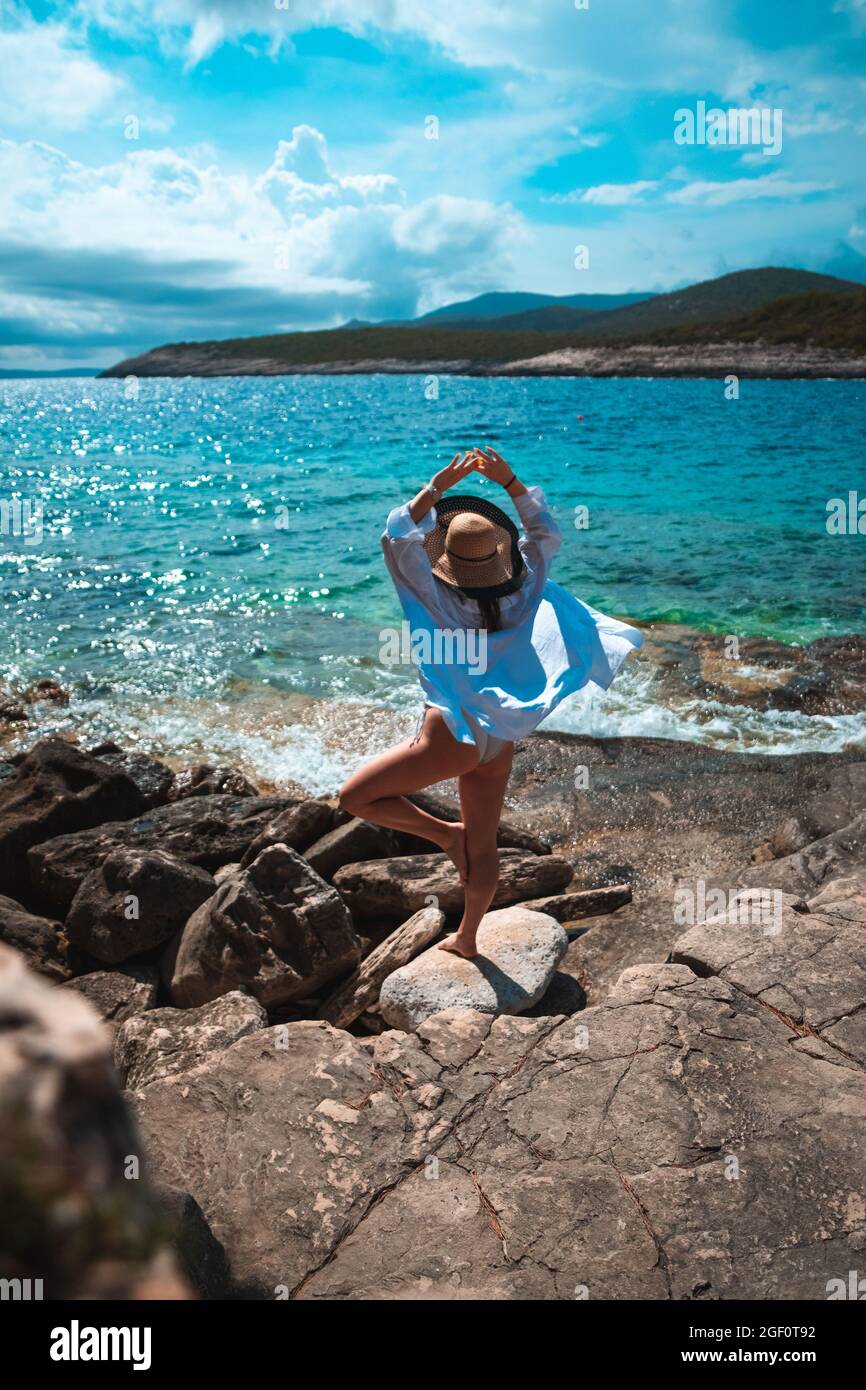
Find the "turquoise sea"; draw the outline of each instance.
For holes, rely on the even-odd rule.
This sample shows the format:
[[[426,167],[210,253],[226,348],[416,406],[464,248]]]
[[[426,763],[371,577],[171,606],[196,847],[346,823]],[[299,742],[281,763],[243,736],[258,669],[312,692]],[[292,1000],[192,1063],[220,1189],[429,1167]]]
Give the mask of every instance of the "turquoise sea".
[[[0,381],[0,500],[7,502],[0,539],[0,678],[15,687],[49,674],[71,688],[72,702],[44,719],[182,754],[239,758],[276,782],[306,772],[306,782],[326,789],[376,741],[357,711],[379,708],[382,736],[407,723],[419,703],[414,670],[381,665],[379,631],[401,618],[380,557],[379,536],[388,509],[412,494],[456,449],[492,442],[527,482],[543,484],[565,535],[554,576],[595,607],[638,621],[673,623],[720,634],[767,635],[791,644],[866,629],[866,536],[829,536],[826,525],[828,499],[865,491],[866,382],[741,381],[739,400],[728,400],[719,380],[483,379],[410,375],[192,380]],[[649,693],[645,668],[631,662],[609,693],[574,697],[551,722],[560,729],[683,737],[757,748],[835,748],[864,735],[856,717],[765,716],[739,709],[660,706]],[[40,537],[15,525],[14,499],[41,507]],[[579,507],[588,507],[588,528],[574,526]],[[470,490],[502,495],[479,478]]]

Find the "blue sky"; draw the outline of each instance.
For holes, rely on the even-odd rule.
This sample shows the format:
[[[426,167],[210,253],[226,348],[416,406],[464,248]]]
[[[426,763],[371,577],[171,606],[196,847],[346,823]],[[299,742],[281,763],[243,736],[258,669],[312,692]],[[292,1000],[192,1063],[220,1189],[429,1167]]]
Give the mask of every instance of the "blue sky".
[[[476,0],[456,6],[429,0],[0,0],[0,366],[104,365],[161,342],[335,325],[349,318],[405,317],[490,289],[525,289],[557,294],[668,289],[733,270],[772,263],[824,270],[866,281],[866,160],[866,0],[656,0]],[[718,106],[781,110],[782,149],[770,155],[758,145],[676,144],[676,111]],[[588,265],[575,267],[577,245],[588,247]]]

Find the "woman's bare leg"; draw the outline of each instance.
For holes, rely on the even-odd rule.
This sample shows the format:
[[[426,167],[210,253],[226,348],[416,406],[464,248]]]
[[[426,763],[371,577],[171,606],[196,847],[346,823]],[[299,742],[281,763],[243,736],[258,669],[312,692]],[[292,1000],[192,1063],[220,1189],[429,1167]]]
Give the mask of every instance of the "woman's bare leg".
[[[351,814],[380,825],[426,838],[443,850],[454,861],[463,882],[466,870],[465,834],[462,822],[447,822],[425,812],[405,799],[407,794],[466,773],[478,763],[478,752],[474,745],[458,743],[448,729],[439,711],[428,708],[420,734],[413,740],[404,742],[367,764],[349,778],[340,791],[340,806]]]
[[[459,780],[461,806],[465,826],[468,869],[465,892],[464,914],[456,934],[448,936],[439,947],[471,959],[477,955],[476,937],[477,929],[495,894],[499,873],[497,835],[504,797],[512,766],[513,744],[508,744],[496,758],[465,773]]]

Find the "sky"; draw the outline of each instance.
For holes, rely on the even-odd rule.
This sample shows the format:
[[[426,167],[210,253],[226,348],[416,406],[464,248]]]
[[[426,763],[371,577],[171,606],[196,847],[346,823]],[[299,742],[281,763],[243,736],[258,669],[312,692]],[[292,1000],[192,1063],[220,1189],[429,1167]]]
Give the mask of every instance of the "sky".
[[[0,0],[0,368],[105,366],[157,344],[404,318],[487,291],[516,289],[558,294],[667,290],[739,269],[768,265],[798,266],[866,281],[866,0],[425,0]],[[762,139],[722,143],[681,142],[683,111],[699,113],[699,102],[711,109],[756,108],[771,122]]]

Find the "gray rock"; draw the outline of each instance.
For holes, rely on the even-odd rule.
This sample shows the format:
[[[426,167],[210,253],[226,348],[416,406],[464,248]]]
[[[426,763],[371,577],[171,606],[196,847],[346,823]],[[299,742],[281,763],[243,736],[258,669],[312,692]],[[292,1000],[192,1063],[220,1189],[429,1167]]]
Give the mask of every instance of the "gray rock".
[[[160,1008],[128,1020],[118,1031],[114,1046],[114,1060],[124,1084],[134,1089],[158,1079],[194,1068],[211,1054],[266,1026],[268,1017],[260,1004],[250,996],[239,991],[233,991],[201,1007],[192,1009]]]
[[[454,866],[444,853],[368,861],[345,866],[334,873],[334,884],[353,912],[363,917],[402,918],[432,904],[447,913],[461,911],[463,904],[463,889]],[[574,868],[567,860],[551,855],[542,857],[506,850],[500,852],[500,878],[492,906],[499,907],[557,892],[570,882]]]
[[[518,824],[504,815],[500,820],[497,833],[497,845],[501,848],[513,848],[529,854],[544,855],[551,853],[551,847],[546,841],[533,834],[523,825]],[[461,818],[460,808],[456,802],[427,791],[408,794],[407,799],[422,810],[442,820],[454,822]],[[400,853],[426,853],[428,842],[418,837],[397,832],[401,844]]]
[[[235,1293],[329,1300],[562,1300],[826,1299],[828,1279],[845,1277],[866,1233],[862,1196],[866,1175],[862,1138],[866,1099],[863,1071],[797,1049],[798,1035],[770,1009],[717,978],[696,979],[685,966],[657,965],[627,970],[608,1001],[573,1018],[495,1017],[457,1008],[434,1016],[412,1034],[390,1031],[364,1041],[317,1021],[266,1029],[213,1055],[192,1071],[150,1084],[135,1099],[152,1165],[195,1197],[231,1262]]]
[[[866,868],[861,868],[834,880],[813,897],[809,899],[808,905],[810,911],[830,919],[840,917],[849,922],[857,922],[866,924]]]
[[[110,1033],[84,998],[68,987],[56,988],[27,969],[20,953],[0,944],[0,1186],[3,1208],[2,1275],[43,1280],[44,1299],[187,1298],[190,1291],[166,1250],[162,1225],[154,1208],[146,1178],[129,1181],[130,1159],[142,1160],[142,1145],[119,1087],[109,1050]]]
[[[161,1184],[154,1190],[154,1199],[159,1216],[167,1224],[170,1238],[177,1255],[180,1267],[199,1297],[206,1300],[224,1299],[228,1281],[228,1268],[224,1249],[214,1236],[197,1202],[189,1194]]]
[[[330,882],[337,870],[346,865],[379,858],[390,858],[399,854],[398,835],[390,830],[355,817],[331,830],[304,851],[304,857],[321,877]]]
[[[90,750],[90,755],[124,772],[137,786],[142,797],[143,809],[150,809],[166,802],[173,784],[175,775],[170,768],[158,760],[143,753],[125,751],[113,741],[106,741]]]
[[[440,934],[445,924],[445,915],[433,908],[424,908],[391,933],[366,956],[358,968],[321,1007],[317,1016],[339,1027],[347,1027],[377,1002],[382,983],[393,971],[405,965],[416,956]]]
[[[173,779],[169,796],[171,802],[194,796],[228,795],[247,797],[258,797],[258,790],[239,770],[229,767],[200,764],[178,772]]]
[[[184,930],[177,953],[171,987],[172,999],[180,1008],[196,1007],[239,987],[247,990],[268,1007],[315,994],[318,989],[358,964],[361,946],[347,909],[335,889],[325,883],[296,852],[281,844],[264,850],[249,867],[227,881],[191,917]]]
[[[141,795],[134,782],[123,772],[89,755],[63,739],[53,738],[38,742],[18,764],[15,772],[0,782],[0,891],[29,904],[30,885],[25,856],[30,848],[58,835],[99,825],[103,821],[136,815],[143,806]]]
[[[690,929],[676,941],[671,958],[688,966],[698,974],[713,974],[775,1010],[797,1028],[803,1029],[862,1065],[866,1064],[866,940],[862,923],[810,913],[801,899],[781,893],[776,912],[767,898],[762,904],[758,890],[747,890],[733,898],[728,910]]]
[[[386,977],[379,994],[379,1010],[390,1026],[411,1032],[432,1015],[451,1008],[469,1008],[482,1013],[517,1014],[535,1005],[546,992],[568,944],[567,934],[554,919],[518,906],[488,913],[480,924],[477,940],[480,957],[469,961],[435,946]]]
[[[247,847],[288,803],[285,797],[235,797],[221,795],[189,798],[157,808],[133,820],[113,821],[82,832],[58,836],[37,846],[28,855],[28,865],[34,891],[45,910],[64,917],[82,881],[115,849],[132,846],[140,850],[158,849],[211,872],[229,862],[240,861]]]
[[[62,924],[33,914],[11,898],[0,896],[0,940],[21,952],[30,967],[39,974],[57,983],[71,978],[71,969]]]
[[[216,870],[213,876],[214,882],[217,886],[236,875],[241,869],[240,862],[226,864]]]
[[[121,848],[107,856],[99,867],[84,879],[72,903],[66,923],[66,932],[70,941],[98,960],[114,964],[163,944],[183,928],[191,915],[215,890],[215,880],[206,870],[184,862],[159,850],[142,851],[136,848]]]
[[[837,878],[857,870],[866,860],[866,813],[860,813],[849,824],[810,843],[800,850],[775,861],[754,866],[740,875],[740,883],[746,887],[777,888],[784,892],[812,897],[826,884]]]
[[[585,889],[526,901],[522,904],[525,908],[547,914],[562,923],[611,913],[632,900],[632,892],[630,884],[615,884],[594,889]]]
[[[245,851],[240,865],[245,868],[266,848],[273,844],[282,843],[302,854],[306,849],[333,827],[335,819],[334,809],[323,800],[309,799],[291,804],[270,820]]]
[[[75,991],[87,999],[101,1019],[113,1029],[130,1019],[154,1008],[158,992],[158,975],[155,967],[143,965],[131,965],[121,970],[97,971],[78,976],[65,984],[64,988]]]

